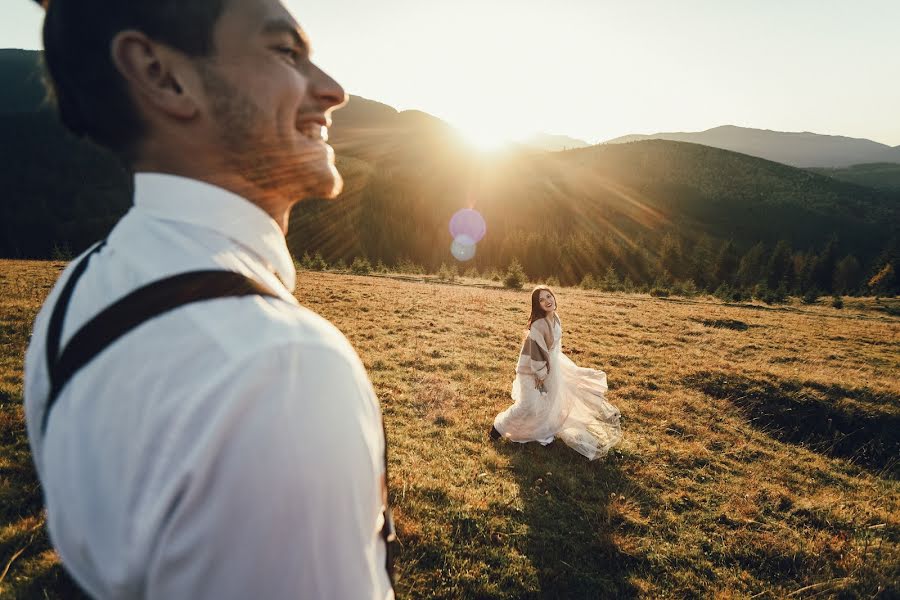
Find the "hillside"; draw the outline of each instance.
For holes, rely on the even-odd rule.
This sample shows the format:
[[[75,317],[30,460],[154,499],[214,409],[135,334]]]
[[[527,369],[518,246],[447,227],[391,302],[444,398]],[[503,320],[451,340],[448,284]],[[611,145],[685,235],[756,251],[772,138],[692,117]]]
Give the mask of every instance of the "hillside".
[[[433,268],[448,259],[450,215],[463,206],[475,206],[487,220],[489,234],[479,246],[475,264],[480,268],[507,264],[514,256],[524,261],[529,272],[539,276],[554,274],[567,281],[577,281],[587,272],[600,273],[613,262],[620,274],[629,271],[625,254],[635,242],[656,253],[665,234],[672,232],[690,244],[705,235],[717,240],[733,240],[742,252],[761,240],[770,246],[783,239],[796,249],[821,247],[832,235],[839,234],[842,251],[872,258],[896,232],[898,197],[837,181],[783,165],[698,145],[659,141],[612,146],[600,146],[549,155],[521,150],[487,163],[476,159],[441,134],[372,132],[365,147],[357,141],[334,140],[339,156],[362,161],[364,177],[348,176],[346,200],[342,205],[312,202],[299,205],[289,238],[298,252],[319,250],[333,258],[362,254],[390,263],[406,256]]]
[[[331,137],[346,184],[342,202],[305,201],[296,207],[288,242],[295,255],[320,252],[329,263],[361,256],[391,264],[406,259],[432,270],[451,260],[449,217],[461,207],[476,207],[487,221],[487,235],[478,246],[475,259],[460,268],[503,269],[515,258],[521,261],[529,274],[575,284],[587,275],[600,276],[610,268],[640,286],[685,279],[713,290],[722,283],[752,287],[765,272],[736,279],[738,260],[759,242],[766,246],[757,258],[765,270],[770,251],[781,241],[793,254],[788,289],[802,292],[811,285],[830,292],[835,261],[843,256],[856,262],[844,291],[856,290],[886,264],[897,262],[900,193],[866,188],[761,159],[696,144],[661,141],[603,145],[552,153],[521,146],[488,158],[473,151],[450,125],[422,111],[399,111],[374,101],[354,96],[347,107],[336,113]],[[0,207],[0,256],[43,257],[76,253],[104,234],[130,204],[130,181],[116,161],[102,150],[65,134],[50,111],[9,112],[26,106],[8,99],[5,109],[0,105],[0,162],[0,185],[6,200]],[[835,257],[824,262],[828,270],[812,282],[814,258],[836,237]],[[23,97],[41,97],[39,77],[26,77]],[[23,64],[36,59],[37,53],[3,52]],[[0,89],[14,86],[12,69],[0,72]]]
[[[41,60],[41,52],[15,49],[0,49],[0,114],[31,112],[41,109],[46,109],[46,92],[42,81]]]
[[[894,163],[873,163],[871,164],[860,164],[844,168],[815,168],[810,170],[819,174],[843,181],[891,192],[900,192],[900,164]]]
[[[856,164],[881,162],[900,163],[900,149],[864,139],[818,134],[806,132],[798,133],[755,129],[726,125],[699,132],[675,132],[644,135],[629,135],[609,140],[604,144],[613,144],[655,139],[696,143],[750,155],[798,167],[845,167]]]

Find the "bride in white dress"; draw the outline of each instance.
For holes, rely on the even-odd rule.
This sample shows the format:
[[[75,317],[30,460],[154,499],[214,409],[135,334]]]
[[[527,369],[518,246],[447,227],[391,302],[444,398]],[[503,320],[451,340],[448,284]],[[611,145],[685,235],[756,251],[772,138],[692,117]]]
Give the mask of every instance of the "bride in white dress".
[[[622,439],[619,410],[606,400],[607,382],[605,373],[596,369],[579,367],[561,351],[562,329],[553,292],[547,286],[537,286],[531,294],[532,309],[512,388],[513,404],[495,418],[490,434],[491,439],[505,438],[517,442],[537,441],[546,446],[557,436],[576,451],[592,460],[602,457]]]

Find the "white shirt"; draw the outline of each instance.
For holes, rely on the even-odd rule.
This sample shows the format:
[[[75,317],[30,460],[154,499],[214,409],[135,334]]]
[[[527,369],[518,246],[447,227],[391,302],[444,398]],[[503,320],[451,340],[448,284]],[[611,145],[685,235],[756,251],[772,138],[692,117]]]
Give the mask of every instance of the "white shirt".
[[[49,534],[64,564],[86,591],[98,598],[271,598],[381,599],[394,597],[385,567],[385,545],[381,538],[384,441],[379,404],[360,360],[344,336],[327,321],[299,305],[291,294],[297,275],[280,228],[266,213],[241,197],[205,183],[168,175],[140,174],[135,177],[135,205],[115,227],[76,285],[65,319],[60,349],[89,318],[137,287],[182,271],[219,268],[244,273],[278,292],[282,299],[251,297],[219,299],[186,306],[151,320],[115,342],[72,378],[53,407],[44,437],[40,425],[48,386],[45,344],[50,311],[71,268],[64,272],[37,318],[25,365],[25,401],[29,438],[45,496]]]

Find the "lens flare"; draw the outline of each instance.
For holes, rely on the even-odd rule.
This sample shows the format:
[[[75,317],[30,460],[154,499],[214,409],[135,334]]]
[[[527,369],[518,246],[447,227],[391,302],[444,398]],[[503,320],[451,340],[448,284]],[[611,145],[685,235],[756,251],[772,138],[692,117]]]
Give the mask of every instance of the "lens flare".
[[[451,253],[459,262],[465,262],[474,258],[476,250],[476,244],[469,235],[461,234],[455,238],[451,246]]]
[[[476,244],[483,238],[486,232],[486,224],[479,212],[473,209],[467,208],[456,212],[451,219],[449,227],[452,237],[456,240],[462,236],[467,236],[471,244]]]

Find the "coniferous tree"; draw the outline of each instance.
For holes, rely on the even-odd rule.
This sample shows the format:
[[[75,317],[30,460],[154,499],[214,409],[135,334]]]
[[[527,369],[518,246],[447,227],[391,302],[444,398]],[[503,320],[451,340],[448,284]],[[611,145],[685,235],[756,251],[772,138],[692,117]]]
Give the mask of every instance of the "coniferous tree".
[[[816,255],[810,252],[799,252],[794,255],[795,291],[801,295],[814,288],[813,273],[817,259]]]
[[[711,291],[714,281],[714,272],[715,260],[713,249],[712,241],[708,235],[704,234],[698,240],[693,249],[691,259],[689,278],[693,280],[700,288]]]
[[[762,280],[766,264],[766,252],[764,242],[759,242],[747,251],[741,259],[739,264],[737,277],[738,283],[742,288],[751,289]]]
[[[683,252],[680,240],[670,232],[664,235],[660,244],[659,257],[659,269],[660,273],[669,273],[668,280],[683,275]]]
[[[852,294],[858,291],[860,285],[862,274],[862,269],[861,265],[856,257],[852,255],[847,255],[837,263],[834,271],[833,288],[835,292],[842,294]]]
[[[503,279],[504,286],[513,289],[520,289],[524,284],[527,276],[520,262],[515,258],[513,258],[509,266]]]
[[[607,270],[603,278],[600,282],[600,288],[606,291],[617,291],[621,286],[618,275],[612,265],[610,265]]]
[[[321,253],[317,251],[314,256],[311,262],[310,266],[312,270],[322,271],[328,268],[328,264],[324,259]]]
[[[774,290],[781,288],[788,288],[792,285],[793,273],[793,268],[792,251],[788,243],[784,240],[780,240],[776,245],[769,259],[766,271],[766,282],[769,289]]]
[[[739,257],[732,241],[729,240],[723,243],[717,254],[713,268],[714,280],[712,283],[717,289],[722,283],[730,286],[735,283],[737,272],[739,265]]]
[[[819,290],[823,292],[831,292],[833,283],[834,272],[837,260],[837,242],[833,237],[826,245],[818,256],[817,260],[812,272],[812,281],[814,286]]]

